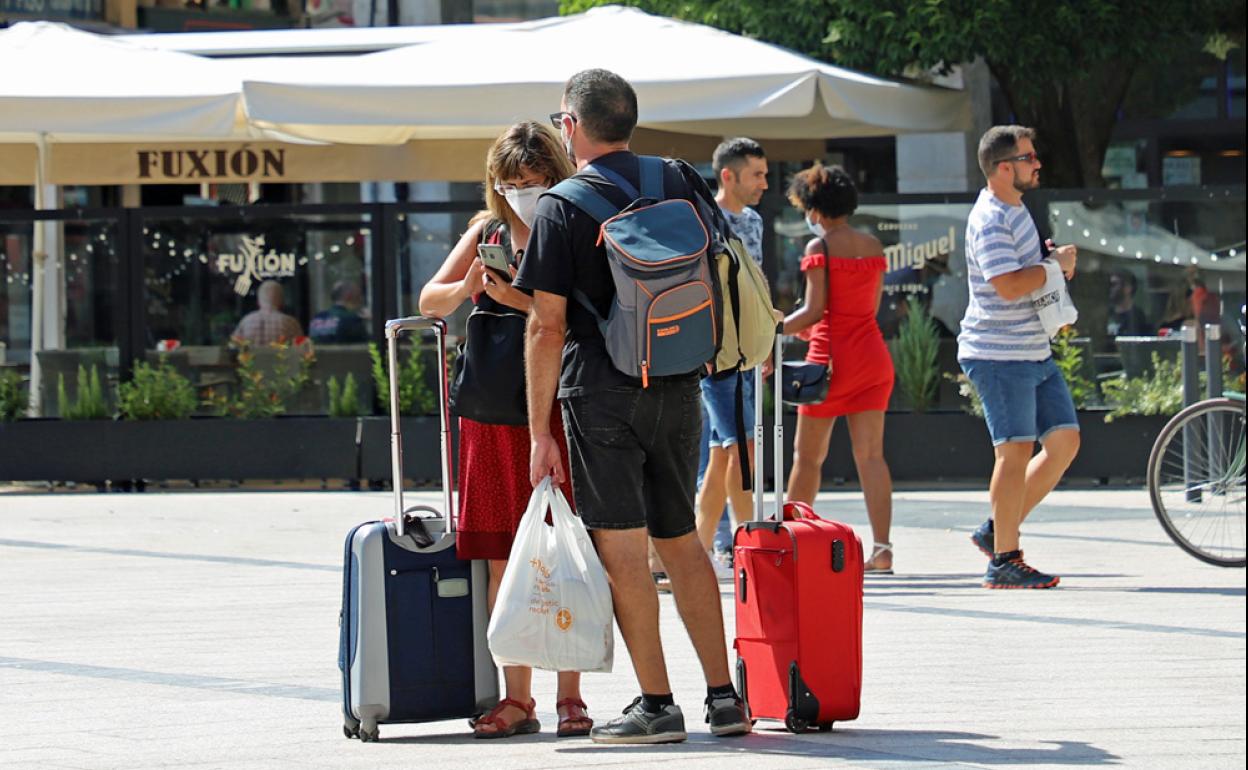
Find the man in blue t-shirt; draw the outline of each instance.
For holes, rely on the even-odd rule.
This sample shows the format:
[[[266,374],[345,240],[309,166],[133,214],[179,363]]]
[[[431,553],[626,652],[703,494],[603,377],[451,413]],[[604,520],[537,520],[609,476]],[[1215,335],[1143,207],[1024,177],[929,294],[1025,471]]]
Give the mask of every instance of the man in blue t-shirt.
[[[1025,191],[1038,187],[1041,164],[1033,146],[1034,130],[1020,126],[994,126],[980,140],[977,157],[987,182],[970,214],[966,232],[966,258],[970,296],[958,339],[958,361],[980,395],[994,448],[995,465],[990,485],[991,517],[972,534],[972,542],[991,558],[983,584],[989,588],[1051,588],[1060,578],[1034,570],[1025,562],[1019,544],[1020,522],[1053,490],[1079,449],[1079,426],[1070,392],[1051,355],[1050,342],[1030,297],[1047,282],[1043,259],[1055,260],[1069,280],[1076,269],[1076,248],[1072,245],[1053,248],[1046,258],[1035,225],[1021,200]],[[1033,457],[1034,445],[1039,440],[1043,449]]]
[[[707,450],[697,501],[698,534],[704,547],[710,550],[727,501],[731,502],[734,528],[749,519],[753,507],[751,493],[743,488],[742,473],[738,443],[746,443],[750,466],[744,473],[753,473],[754,447],[751,438],[755,417],[754,404],[755,372],[751,370],[733,376],[704,378],[701,382],[701,397],[704,414],[703,442]],[[764,150],[755,140],[735,137],[722,142],[713,153],[712,167],[719,185],[716,201],[731,227],[756,263],[762,264],[763,224],[761,216],[751,207],[757,205],[768,188],[768,168]],[[744,435],[739,435],[735,409],[739,379],[744,402],[743,417]],[[721,577],[731,577],[731,569],[724,570],[717,565]]]

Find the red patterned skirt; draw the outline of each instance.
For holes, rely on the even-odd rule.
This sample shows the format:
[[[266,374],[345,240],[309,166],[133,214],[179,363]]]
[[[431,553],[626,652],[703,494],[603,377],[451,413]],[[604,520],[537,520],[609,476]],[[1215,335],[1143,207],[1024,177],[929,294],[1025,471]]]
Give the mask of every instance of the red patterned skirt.
[[[533,489],[529,481],[530,451],[530,433],[527,426],[497,425],[477,422],[461,417],[459,421],[459,452],[458,475],[459,513],[456,547],[460,559],[507,560],[518,525],[527,508]],[[552,410],[551,429],[560,447],[565,479],[570,479],[567,448],[558,404]],[[570,483],[565,483],[561,490],[573,506]]]

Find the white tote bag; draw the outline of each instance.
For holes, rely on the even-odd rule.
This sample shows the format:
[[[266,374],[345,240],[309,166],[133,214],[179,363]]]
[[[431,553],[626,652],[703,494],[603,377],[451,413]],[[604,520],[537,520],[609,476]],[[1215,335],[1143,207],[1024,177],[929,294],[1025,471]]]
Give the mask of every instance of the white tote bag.
[[[573,514],[561,492],[547,477],[535,488],[527,510],[519,526],[497,596],[487,634],[489,648],[498,666],[519,665],[555,671],[610,672],[613,664],[613,604],[606,574],[581,520]],[[551,525],[545,523],[547,509],[551,515]]]

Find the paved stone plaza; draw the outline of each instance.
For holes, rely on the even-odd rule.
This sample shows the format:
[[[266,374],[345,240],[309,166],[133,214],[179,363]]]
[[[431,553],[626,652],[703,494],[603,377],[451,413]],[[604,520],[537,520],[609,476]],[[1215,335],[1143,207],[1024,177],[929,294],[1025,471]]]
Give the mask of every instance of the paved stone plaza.
[[[545,730],[539,735],[492,742],[473,741],[463,721],[383,727],[380,745],[343,739],[336,662],[342,537],[353,522],[390,513],[389,494],[347,492],[80,494],[0,493],[0,768],[501,768],[505,770],[575,767],[644,768],[672,759],[689,768],[918,768],[1016,766],[1245,767],[1245,571],[1203,566],[1166,540],[1141,491],[1069,490],[1055,494],[1023,531],[1029,561],[1064,578],[1060,589],[1038,592],[989,592],[978,587],[985,563],[966,537],[987,512],[986,493],[974,491],[904,492],[896,495],[897,576],[867,579],[863,715],[828,734],[791,735],[766,722],[749,738],[712,739],[700,718],[704,684],[670,597],[663,598],[664,632],[677,702],[684,706],[691,734],[687,744],[661,747],[598,747],[583,739],[554,739],[554,675],[538,674],[535,693]],[[617,642],[616,673],[585,677],[591,715],[608,719],[634,697],[635,687],[623,645]],[[820,513],[851,522],[869,539],[860,494],[833,491],[819,496]],[[721,584],[726,618],[731,625],[731,588]]]

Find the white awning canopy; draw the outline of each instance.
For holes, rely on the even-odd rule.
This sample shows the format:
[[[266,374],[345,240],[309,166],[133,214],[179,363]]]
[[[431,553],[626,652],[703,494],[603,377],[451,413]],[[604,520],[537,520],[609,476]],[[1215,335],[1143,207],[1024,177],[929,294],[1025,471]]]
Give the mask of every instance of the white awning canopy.
[[[963,92],[903,84],[831,66],[772,45],[700,25],[649,15],[632,8],[609,6],[576,15],[505,26],[477,25],[470,36],[461,27],[446,38],[352,58],[308,59],[296,70],[267,58],[230,60],[241,76],[248,118],[256,125],[311,140],[371,144],[397,144],[413,139],[491,137],[519,119],[543,119],[557,108],[568,76],[588,68],[608,68],[629,80],[638,91],[640,126],[676,133],[711,135],[748,135],[758,139],[816,139],[964,129],[969,105]]]
[[[84,142],[224,138],[247,133],[241,110],[241,80],[219,63],[188,54],[147,48],[49,22],[28,22],[0,31],[0,142],[30,142],[41,136],[52,142]]]

